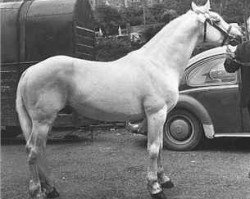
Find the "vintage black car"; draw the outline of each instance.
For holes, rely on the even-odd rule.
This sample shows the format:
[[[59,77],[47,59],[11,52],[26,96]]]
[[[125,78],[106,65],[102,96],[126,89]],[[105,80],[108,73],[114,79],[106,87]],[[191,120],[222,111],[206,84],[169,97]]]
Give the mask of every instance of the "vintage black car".
[[[17,84],[22,73],[25,69],[34,64],[51,56],[60,55],[66,55],[91,60],[95,59],[94,45],[95,45],[94,19],[92,10],[88,0],[28,0],[26,1],[16,1],[0,3],[1,15],[1,135],[6,132],[6,136],[15,136],[18,132],[16,129],[19,125],[15,108],[15,99]],[[67,111],[63,111],[59,116],[55,124],[57,126],[63,126],[72,125],[72,115]]]
[[[201,142],[204,137],[210,138],[223,137],[250,137],[250,119],[247,110],[243,109],[240,104],[240,72],[231,73],[227,73],[224,68],[224,63],[226,56],[226,46],[216,48],[206,51],[191,58],[180,83],[180,98],[176,107],[169,113],[164,129],[164,143],[167,148],[175,150],[189,150],[193,149]]]

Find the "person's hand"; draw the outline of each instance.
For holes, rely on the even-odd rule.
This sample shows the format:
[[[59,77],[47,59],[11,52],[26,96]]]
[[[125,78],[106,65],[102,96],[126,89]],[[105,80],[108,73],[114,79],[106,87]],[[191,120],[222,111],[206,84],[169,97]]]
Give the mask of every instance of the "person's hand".
[[[235,57],[235,53],[227,46],[226,52],[227,58],[232,59],[236,58]]]

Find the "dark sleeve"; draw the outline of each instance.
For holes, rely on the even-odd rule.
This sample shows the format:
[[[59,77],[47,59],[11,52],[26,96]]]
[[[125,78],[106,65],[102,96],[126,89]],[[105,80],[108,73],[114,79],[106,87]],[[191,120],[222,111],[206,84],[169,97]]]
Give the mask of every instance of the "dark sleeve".
[[[246,62],[250,62],[250,41],[247,41],[243,43],[238,45],[235,52],[235,59],[241,62],[246,63]]]
[[[225,70],[229,73],[233,73],[239,69],[241,65],[238,63],[237,63],[231,59],[229,58],[227,58],[224,63]]]

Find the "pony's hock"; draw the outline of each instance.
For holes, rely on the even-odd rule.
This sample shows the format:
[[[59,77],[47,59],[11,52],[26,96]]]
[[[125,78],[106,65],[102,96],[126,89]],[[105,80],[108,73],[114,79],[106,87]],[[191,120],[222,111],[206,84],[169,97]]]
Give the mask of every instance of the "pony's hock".
[[[95,62],[64,56],[51,57],[29,68],[23,73],[17,88],[16,108],[25,138],[30,148],[28,155],[33,155],[33,162],[29,166],[32,181],[36,186],[45,181],[48,187],[53,187],[45,170],[42,156],[45,149],[47,135],[58,113],[67,104],[84,117],[104,121],[133,121],[145,119],[147,126],[148,147],[149,159],[147,179],[148,183],[148,189],[153,198],[165,198],[160,184],[162,180],[157,174],[161,172],[165,179],[169,179],[163,170],[161,152],[163,145],[163,128],[168,112],[172,110],[178,101],[179,94],[178,90],[179,82],[193,50],[199,41],[203,41],[204,33],[204,23],[206,23],[206,40],[219,44],[223,42],[230,43],[230,38],[241,36],[239,29],[232,27],[228,33],[229,25],[218,14],[210,11],[210,5],[209,0],[205,5],[199,7],[192,3],[192,10],[170,22],[159,33],[140,49],[132,52],[122,58],[112,62]],[[41,194],[41,189],[39,189],[32,198],[38,198]],[[225,33],[220,30],[224,30],[228,34],[225,42]],[[214,23],[207,23],[207,18]]]

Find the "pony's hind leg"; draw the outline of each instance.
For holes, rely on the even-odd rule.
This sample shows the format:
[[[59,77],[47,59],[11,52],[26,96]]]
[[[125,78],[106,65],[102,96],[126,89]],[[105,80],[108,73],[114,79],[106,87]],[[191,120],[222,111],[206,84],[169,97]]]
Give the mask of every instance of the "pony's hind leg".
[[[40,199],[44,199],[48,193],[46,189],[50,189],[49,180],[45,173],[45,162],[43,162],[44,158],[43,158],[45,151],[47,136],[50,129],[51,123],[49,122],[33,121],[33,125],[31,134],[27,142],[26,147],[28,155],[28,161],[31,178],[29,188],[30,194],[32,198]],[[54,191],[52,187],[50,190]]]
[[[159,171],[158,164],[158,156],[160,155],[160,151],[162,147],[163,129],[163,125],[164,125],[167,113],[167,109],[168,108],[164,107],[157,111],[151,112],[150,111],[146,112],[147,117],[148,131],[148,142],[149,164],[147,177],[148,185],[148,189],[153,199],[154,198],[160,199],[164,199],[166,198],[164,194],[161,186],[159,182],[158,181],[158,175]]]
[[[35,121],[33,124],[32,131],[28,140],[27,141],[26,145],[26,149],[28,156],[28,161],[30,173],[31,177],[29,187],[30,196],[33,198],[45,198],[45,194],[42,190],[41,185],[39,174],[38,165],[37,167],[39,156],[43,153],[42,149],[43,150],[46,140],[47,133],[49,129],[50,128],[46,125],[41,124]]]
[[[39,177],[41,185],[41,187],[42,191],[46,193],[47,198],[55,198],[59,196],[59,194],[55,188],[54,183],[51,179],[50,176],[50,172],[48,166],[46,157],[45,152],[40,156],[39,163],[37,165],[38,169]]]

